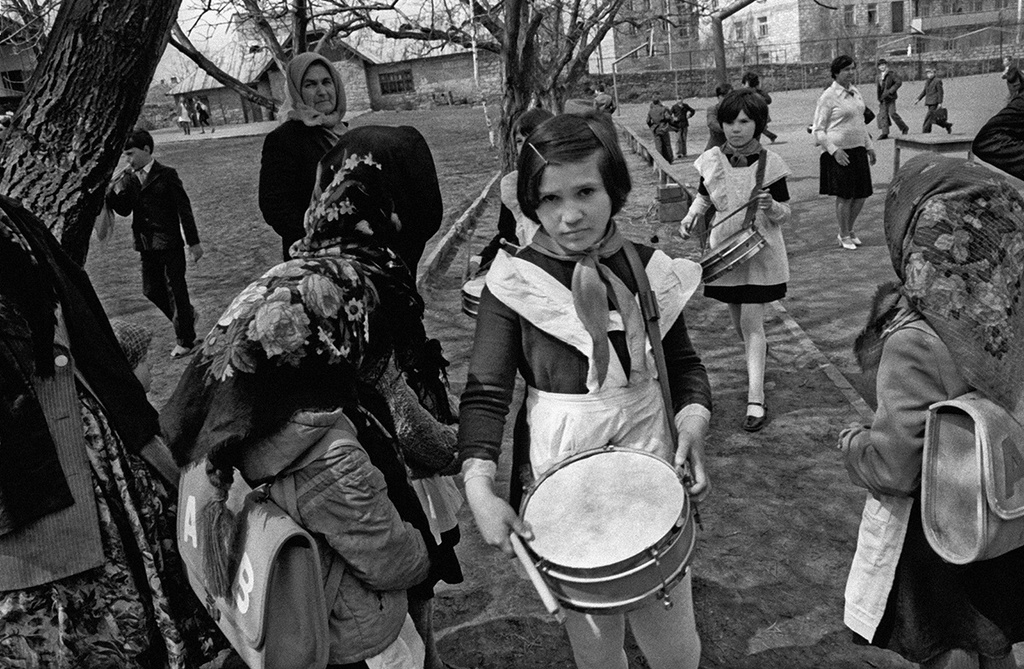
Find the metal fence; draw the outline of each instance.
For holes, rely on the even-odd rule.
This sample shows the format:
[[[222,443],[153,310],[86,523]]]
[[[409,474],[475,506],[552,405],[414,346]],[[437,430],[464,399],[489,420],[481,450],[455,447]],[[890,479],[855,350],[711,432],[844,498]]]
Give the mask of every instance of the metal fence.
[[[876,74],[875,61],[884,56],[908,78],[922,78],[925,66],[935,66],[944,77],[951,77],[1002,71],[1002,57],[1024,58],[1024,24],[1005,23],[950,35],[895,35],[841,36],[803,42],[762,46],[752,43],[726,42],[726,58],[729,81],[738,82],[744,71],[754,70],[772,82],[772,90],[791,90],[827,84],[829,80],[829,62],[840,54],[852,55],[859,66],[856,81],[871,81]],[[661,52],[657,56],[623,60],[617,67],[619,84],[626,84],[628,98],[646,99],[650,90],[673,91],[689,96],[710,96],[717,84],[716,67],[713,50],[709,44],[699,48],[681,48],[677,44],[671,53]]]

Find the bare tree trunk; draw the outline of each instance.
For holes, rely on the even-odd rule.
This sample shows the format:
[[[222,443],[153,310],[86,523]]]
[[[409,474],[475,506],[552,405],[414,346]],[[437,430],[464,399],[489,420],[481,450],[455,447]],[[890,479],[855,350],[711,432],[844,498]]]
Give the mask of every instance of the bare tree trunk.
[[[105,189],[119,158],[124,143],[143,106],[147,90],[167,42],[170,27],[176,17],[181,0],[154,2],[143,0],[64,0],[26,95],[22,101],[0,155],[0,192],[16,199],[42,219],[75,261],[84,265],[93,224],[101,208]]]

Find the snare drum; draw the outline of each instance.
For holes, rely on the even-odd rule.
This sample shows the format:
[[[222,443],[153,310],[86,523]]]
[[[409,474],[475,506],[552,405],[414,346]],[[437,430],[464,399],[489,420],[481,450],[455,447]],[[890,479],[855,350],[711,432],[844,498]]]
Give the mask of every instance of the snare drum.
[[[766,245],[766,239],[756,227],[750,226],[737,231],[724,239],[720,245],[707,251],[700,261],[704,283],[711,283],[741,264],[748,261]]]
[[[462,311],[467,315],[476,318],[478,311],[479,303],[486,280],[486,275],[482,275],[465,282],[462,288]]]
[[[536,482],[522,503],[522,517],[531,525],[535,539],[527,547],[548,587],[566,608],[586,613],[609,614],[639,609],[657,598],[669,601],[669,591],[684,577],[694,549],[696,534],[688,496],[675,469],[656,455],[633,449],[610,447],[580,453],[559,463]]]

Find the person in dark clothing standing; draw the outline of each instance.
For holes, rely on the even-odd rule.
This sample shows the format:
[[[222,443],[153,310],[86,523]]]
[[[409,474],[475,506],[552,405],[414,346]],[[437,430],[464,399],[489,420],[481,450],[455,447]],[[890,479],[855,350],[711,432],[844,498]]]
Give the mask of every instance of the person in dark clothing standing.
[[[888,69],[888,65],[886,59],[879,59],[878,64],[879,76],[877,82],[877,95],[879,107],[877,118],[878,127],[881,131],[878,140],[888,139],[890,126],[894,122],[905,136],[910,130],[896,110],[897,91],[903,82],[895,72]]]
[[[948,133],[952,133],[952,124],[948,120],[940,122],[936,117],[936,111],[942,107],[944,96],[942,80],[936,74],[935,67],[928,67],[925,71],[927,77],[924,87],[914,104],[924,99],[928,110],[923,123],[922,132],[927,134],[931,132],[933,123],[945,129]]]
[[[1020,71],[1009,56],[1003,58],[1004,66],[1004,71],[1001,77],[1006,80],[1008,91],[1008,95],[1007,100],[1008,102],[1021,92],[1024,87],[1024,78]]]
[[[671,118],[669,112],[661,103],[660,98],[656,96],[653,100],[647,116],[647,125],[652,131],[655,141],[655,146],[667,162],[671,163],[673,159],[670,134],[672,129]]]
[[[706,121],[709,131],[709,138],[704,150],[705,151],[717,146],[723,146],[726,142],[726,138],[721,125],[718,121],[717,116],[718,106],[724,98],[732,89],[731,84],[726,83],[716,87],[717,102],[706,110]]]
[[[762,97],[766,104],[770,106],[772,99],[768,93],[760,89],[760,84],[759,75],[753,72],[748,72],[743,75],[741,81],[742,85],[752,89]],[[777,140],[778,135],[772,132],[765,127],[762,131],[762,136],[767,137],[773,144]],[[766,122],[771,122],[770,114]]]
[[[977,134],[972,145],[972,152],[975,157],[998,168],[1019,179],[1024,179],[1024,96],[1017,95],[1012,97],[1008,104],[985,124]]]
[[[133,215],[132,227],[135,249],[140,252],[144,295],[173,322],[177,342],[170,354],[174,359],[191,353],[195,344],[195,310],[190,301],[186,280],[186,251],[193,263],[199,262],[203,254],[189,198],[176,171],[154,160],[152,156],[154,145],[152,136],[146,130],[134,130],[128,139],[123,150],[129,166],[109,188],[106,195],[107,206],[123,216]]]
[[[680,98],[678,102],[671,107],[670,113],[674,127],[677,129],[679,138],[678,149],[676,153],[676,157],[686,157],[688,153],[687,148],[687,137],[688,133],[689,119],[694,115],[696,110],[686,103],[684,98]]]
[[[304,216],[314,188],[318,163],[345,130],[346,99],[344,85],[339,73],[323,55],[307,52],[294,57],[286,67],[287,95],[286,110],[281,114],[285,121],[265,138],[262,151],[259,187],[259,208],[266,222],[281,236],[283,260],[291,259],[289,250],[293,243],[304,237]]]

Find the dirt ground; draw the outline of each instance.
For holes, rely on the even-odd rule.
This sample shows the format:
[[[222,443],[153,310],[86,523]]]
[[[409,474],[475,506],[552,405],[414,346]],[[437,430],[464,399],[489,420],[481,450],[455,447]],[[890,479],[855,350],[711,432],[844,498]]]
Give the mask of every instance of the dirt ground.
[[[766,384],[770,421],[762,433],[748,434],[739,429],[745,402],[745,368],[724,306],[696,295],[684,312],[691,335],[711,374],[715,403],[708,446],[713,492],[701,509],[704,525],[693,562],[694,594],[705,669],[911,667],[892,653],[854,645],[842,623],[843,590],[864,495],[849,483],[834,447],[837,432],[859,413],[825,372],[834,368],[870,402],[873,393],[855,366],[849,347],[864,319],[875,284],[892,277],[881,228],[882,201],[892,170],[892,141],[881,143],[874,178],[876,195],[869,200],[857,228],[866,246],[854,253],[838,248],[832,200],[817,195],[818,153],[805,131],[819,91],[773,93],[773,130],[781,136],[774,148],[789,164],[794,220],[785,232],[793,276],[783,312],[772,312],[767,323],[770,348]],[[278,260],[279,244],[256,210],[256,178],[262,137],[242,137],[159,147],[156,157],[178,168],[196,207],[207,257],[188,274],[204,332],[241,287]],[[453,664],[494,669],[568,668],[574,666],[563,630],[547,616],[529,584],[520,577],[512,561],[482,545],[467,509],[463,509],[460,552],[466,582],[438,590],[436,625],[443,654]],[[442,179],[448,222],[454,220],[498,167],[479,110],[370,114],[356,123],[412,124],[428,135]],[[158,334],[153,355],[156,383],[151,398],[158,408],[165,401],[185,364],[165,355],[173,344],[169,325],[141,295],[136,262],[125,227],[106,249],[94,247],[87,267],[110,314],[151,322]],[[428,332],[441,339],[452,365],[448,372],[456,395],[464,382],[475,322],[460,312],[461,277],[466,257],[494,235],[497,198],[490,198],[475,229],[427,285]],[[636,155],[628,154],[635,187],[620,221],[628,237],[648,244],[656,232],[659,246],[671,255],[695,257],[697,248],[653,223],[654,175]],[[945,81],[948,104],[956,132],[972,133],[1001,106],[1005,88],[996,74]],[[707,138],[702,119],[708,100],[689,100],[698,110],[690,137],[691,157],[678,166],[679,179],[697,185],[691,163]],[[912,106],[921,82],[907,82],[899,109],[912,128],[918,129],[925,109]],[[645,136],[645,105],[626,105],[618,121]],[[631,646],[631,667],[647,666]],[[873,85],[860,86],[873,103]],[[507,460],[499,473],[507,481]]]

